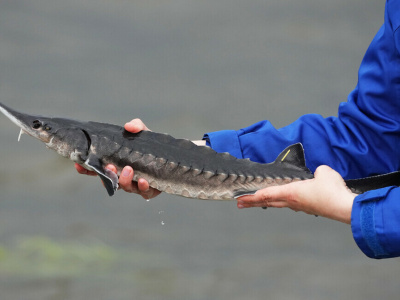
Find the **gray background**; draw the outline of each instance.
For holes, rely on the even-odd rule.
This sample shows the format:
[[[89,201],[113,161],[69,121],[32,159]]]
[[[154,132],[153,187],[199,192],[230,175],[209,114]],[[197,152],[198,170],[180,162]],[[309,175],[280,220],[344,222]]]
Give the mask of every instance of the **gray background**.
[[[225,129],[238,129],[267,118],[277,127],[287,125],[303,114],[336,115],[338,105],[356,85],[358,66],[371,40],[383,21],[384,2],[374,0],[284,0],[278,1],[244,0],[95,0],[0,0],[0,96],[3,103],[27,112],[122,124],[134,117],[140,117],[153,130],[191,139],[200,139],[204,132]],[[17,144],[18,128],[2,116],[0,120],[0,299],[180,299],[195,300],[218,299],[397,299],[400,291],[398,277],[398,259],[376,261],[366,258],[353,242],[350,226],[284,209],[257,209],[237,210],[235,202],[217,202],[186,199],[164,194],[148,202],[137,196],[120,192],[110,199],[98,179],[77,174],[72,163],[45,149],[41,143],[26,136]]]

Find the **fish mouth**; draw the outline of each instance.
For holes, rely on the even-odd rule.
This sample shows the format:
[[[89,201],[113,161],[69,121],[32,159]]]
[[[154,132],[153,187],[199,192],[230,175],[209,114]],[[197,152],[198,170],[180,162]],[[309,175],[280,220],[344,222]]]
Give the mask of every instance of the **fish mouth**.
[[[45,142],[44,137],[40,135],[40,131],[34,129],[36,125],[33,125],[33,129],[31,124],[34,124],[40,120],[41,116],[35,115],[31,115],[19,112],[10,108],[5,105],[1,103],[0,104],[0,111],[21,129],[18,140],[19,139],[20,139],[22,133],[24,133],[36,138],[37,138]]]

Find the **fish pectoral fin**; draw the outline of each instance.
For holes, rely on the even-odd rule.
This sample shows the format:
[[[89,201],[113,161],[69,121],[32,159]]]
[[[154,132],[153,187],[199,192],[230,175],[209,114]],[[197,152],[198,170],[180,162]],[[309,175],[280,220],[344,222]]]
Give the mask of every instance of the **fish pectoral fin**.
[[[104,169],[104,174],[97,172],[101,179],[109,195],[109,196],[113,196],[114,194],[117,190],[119,185],[118,184],[118,176],[113,172],[107,169]]]
[[[113,196],[115,192],[118,188],[118,175],[113,172],[107,169],[103,168],[102,164],[99,158],[94,155],[90,155],[88,159],[86,160],[84,164],[90,168],[98,174],[102,181],[109,195],[109,196]]]

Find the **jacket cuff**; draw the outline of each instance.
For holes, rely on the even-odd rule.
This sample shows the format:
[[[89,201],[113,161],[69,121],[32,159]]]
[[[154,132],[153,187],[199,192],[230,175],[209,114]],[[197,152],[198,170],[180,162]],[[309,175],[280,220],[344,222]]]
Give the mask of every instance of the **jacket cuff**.
[[[207,143],[207,145],[211,147],[216,151],[220,153],[229,152],[231,155],[241,159],[243,158],[243,155],[237,131],[233,130],[223,130],[221,131],[206,133],[203,138]]]
[[[392,187],[384,188],[367,192],[357,196],[354,201],[352,209],[351,226],[354,240],[358,246],[363,252],[366,255],[371,258],[384,258],[388,257],[388,254],[382,245],[377,231],[383,223],[381,210],[377,208],[381,204],[379,201],[385,198]]]

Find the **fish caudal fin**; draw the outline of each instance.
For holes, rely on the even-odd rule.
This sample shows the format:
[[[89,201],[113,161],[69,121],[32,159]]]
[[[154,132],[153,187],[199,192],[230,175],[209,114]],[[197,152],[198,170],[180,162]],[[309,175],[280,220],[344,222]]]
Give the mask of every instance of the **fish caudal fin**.
[[[366,191],[378,189],[391,186],[400,186],[400,171],[395,172],[363,178],[357,179],[345,180],[346,184],[354,193],[359,194],[366,192]]]

